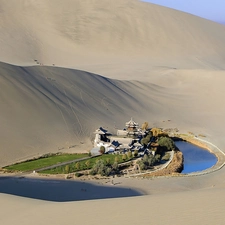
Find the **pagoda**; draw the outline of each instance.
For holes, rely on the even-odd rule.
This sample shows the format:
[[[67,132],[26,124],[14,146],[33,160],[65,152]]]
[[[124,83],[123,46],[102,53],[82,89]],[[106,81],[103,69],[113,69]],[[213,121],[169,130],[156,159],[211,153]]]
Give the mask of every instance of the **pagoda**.
[[[138,131],[139,126],[138,123],[136,123],[131,117],[131,120],[127,122],[126,121],[126,125],[127,129],[126,127],[128,135],[133,135],[137,133]]]

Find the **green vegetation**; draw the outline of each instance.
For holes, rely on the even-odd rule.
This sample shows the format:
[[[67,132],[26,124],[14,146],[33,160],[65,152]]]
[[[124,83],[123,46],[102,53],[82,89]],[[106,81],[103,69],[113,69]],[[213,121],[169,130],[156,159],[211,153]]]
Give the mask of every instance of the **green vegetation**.
[[[51,169],[43,171],[40,173],[49,174],[62,174],[75,173],[78,177],[83,175],[85,170],[90,170],[90,174],[94,175],[99,174],[103,176],[108,176],[119,172],[118,165],[123,162],[130,161],[134,158],[138,157],[138,152],[136,149],[133,153],[129,150],[126,154],[120,155],[122,154],[105,154],[105,147],[101,145],[100,150],[101,155],[96,157],[89,157],[88,158],[89,154],[64,154],[60,153],[54,154],[47,154],[35,159],[30,160],[20,163],[5,167],[4,169],[11,171],[31,171],[47,167],[52,165],[56,165],[64,162],[68,162],[73,160],[77,160],[76,162],[68,164]],[[161,129],[154,128],[141,140],[141,144],[147,147],[152,148],[156,155],[145,155],[138,163],[141,170],[146,170],[151,168],[162,160],[164,161],[169,160],[171,154],[167,154],[167,151],[175,150],[176,147],[172,139],[162,133]],[[149,142],[153,139],[157,142],[149,146]],[[146,122],[143,126],[147,129],[148,124]]]
[[[125,154],[124,153],[122,157],[123,161],[126,161],[127,159],[127,155]]]
[[[101,174],[99,175],[104,176],[108,176],[112,174],[118,173],[118,164],[119,163],[115,162],[111,165],[108,165],[105,160],[100,159],[98,160],[97,160],[90,172],[91,175]]]
[[[68,166],[69,167],[63,166],[57,167],[53,169],[43,171],[40,173],[51,174],[65,174],[74,172],[78,172],[84,170],[88,170],[93,169],[94,165],[100,160],[104,161],[104,165],[110,167],[116,163],[118,164],[128,160],[127,156],[125,161],[123,158],[125,156],[121,155],[103,154],[103,155],[96,157],[80,161],[79,162],[79,167],[77,163],[72,163],[66,166]],[[107,174],[107,170],[106,172],[105,169],[101,169],[106,173],[104,174]],[[97,166],[100,167],[100,165]],[[98,169],[97,171],[99,171]],[[102,164],[101,165],[102,167]]]
[[[83,174],[78,172],[79,173],[75,173],[76,178],[77,177],[79,177],[83,176]]]
[[[171,154],[167,152],[162,156],[161,160],[166,161],[168,161],[169,160],[171,155],[169,155]]]
[[[160,154],[156,154],[154,157],[154,166],[157,162],[158,164],[161,160],[161,155]]]
[[[150,141],[153,135],[154,134],[150,131],[147,135],[146,137],[142,138],[141,143],[142,145],[146,147]]]
[[[127,158],[130,159],[133,157],[132,153],[133,152],[129,151],[127,153]]]
[[[157,158],[152,155],[144,155],[144,157],[142,158],[143,159],[137,162],[141,170],[145,170],[150,169],[158,162],[158,155]]]
[[[171,151],[175,149],[175,145],[173,140],[172,139],[168,137],[162,137],[164,136],[160,137],[159,136],[158,142],[159,146],[165,150],[166,151]]]
[[[138,150],[135,150],[133,155],[135,156],[133,157],[137,157],[138,155]]]
[[[48,166],[55,165],[55,164],[73,160],[84,158],[88,156],[88,154],[48,154],[36,159],[34,159],[16,164],[8,166],[3,169],[6,169],[12,171],[30,171],[34,170]]]
[[[90,168],[91,162],[92,161],[88,160],[85,162],[86,167],[89,168]]]

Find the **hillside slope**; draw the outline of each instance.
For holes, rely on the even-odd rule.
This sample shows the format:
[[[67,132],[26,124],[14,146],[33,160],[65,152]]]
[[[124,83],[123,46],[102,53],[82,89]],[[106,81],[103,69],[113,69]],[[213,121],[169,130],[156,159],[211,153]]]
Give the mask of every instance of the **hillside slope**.
[[[1,112],[0,119],[1,123],[0,136],[0,145],[3,156],[0,160],[0,164],[8,160],[17,160],[24,157],[30,157],[47,152],[67,151],[88,151],[92,148],[93,132],[101,126],[108,127],[112,132],[116,132],[115,127],[119,128],[123,128],[126,121],[133,117],[140,120],[146,113],[141,109],[150,108],[141,100],[148,98],[154,101],[154,95],[165,95],[164,90],[152,84],[141,84],[140,82],[120,81],[113,80],[85,72],[76,70],[48,67],[21,67],[0,63],[0,98]],[[150,88],[149,93],[144,91]],[[148,97],[149,94],[153,96]],[[153,102],[152,105],[157,104]]]
[[[0,57],[0,61],[21,65],[31,65],[36,64],[35,60],[42,64],[49,65],[55,64],[59,66],[71,67],[97,73],[104,72],[103,76],[107,75],[107,71],[101,68],[107,65],[113,69],[120,67],[124,68],[123,64],[134,62],[140,71],[145,62],[153,70],[157,70],[161,66],[166,66],[184,69],[195,68],[210,69],[208,68],[224,69],[224,64],[221,63],[225,56],[225,48],[224,44],[225,36],[225,27],[221,25],[185,13],[155,5],[141,2],[136,0],[120,0],[116,1],[106,0],[102,1],[96,0],[67,0],[63,1],[59,0],[42,0],[38,1],[14,0],[9,1],[5,0],[1,0],[0,27],[0,44],[1,48]],[[111,76],[117,76],[116,71]]]
[[[158,78],[162,86],[147,82],[114,80],[82,71],[69,69],[43,66],[27,67],[21,67],[0,63],[0,101],[1,109],[0,120],[1,126],[0,130],[1,166],[8,163],[39,155],[48,152],[73,152],[88,151],[92,148],[93,132],[102,125],[114,134],[118,128],[123,129],[126,122],[132,117],[141,124],[145,121],[149,122],[150,126],[177,127],[208,134],[221,133],[223,117],[225,110],[221,98],[223,94],[224,72],[204,73],[198,72],[198,76],[186,72]],[[214,85],[218,89],[209,91]],[[216,75],[217,79],[212,79]],[[171,122],[162,122],[167,120]]]
[[[59,150],[70,151],[89,151],[92,145],[93,131],[100,126],[105,126],[115,132],[115,127],[123,128],[125,122],[132,117],[140,123],[147,120],[153,125],[168,119],[174,119],[174,123],[167,126],[174,126],[198,128],[205,133],[220,132],[216,118],[223,120],[218,112],[218,107],[221,113],[225,111],[220,96],[223,96],[223,73],[225,50],[225,28],[221,25],[184,13],[162,7],[133,0],[108,1],[90,0],[85,1],[77,0],[42,0],[38,1],[26,0],[0,0],[1,6],[0,21],[0,60],[21,66],[16,66],[0,63],[0,70],[1,136],[1,148],[4,155],[1,159],[1,165],[17,160],[48,152],[55,152]],[[100,76],[82,71],[58,68],[58,66],[78,68],[101,74]],[[23,65],[37,65],[34,67],[27,67]],[[215,91],[212,87],[218,87]]]

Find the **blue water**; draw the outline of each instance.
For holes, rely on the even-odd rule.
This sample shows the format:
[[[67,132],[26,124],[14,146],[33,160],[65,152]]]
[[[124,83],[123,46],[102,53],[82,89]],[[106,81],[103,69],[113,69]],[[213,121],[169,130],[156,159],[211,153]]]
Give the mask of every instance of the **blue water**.
[[[206,170],[207,169],[213,166],[217,163],[217,157],[213,154],[208,151],[190,143],[182,141],[176,141],[175,143],[176,145],[183,154],[184,158],[184,168],[182,172],[183,174]]]

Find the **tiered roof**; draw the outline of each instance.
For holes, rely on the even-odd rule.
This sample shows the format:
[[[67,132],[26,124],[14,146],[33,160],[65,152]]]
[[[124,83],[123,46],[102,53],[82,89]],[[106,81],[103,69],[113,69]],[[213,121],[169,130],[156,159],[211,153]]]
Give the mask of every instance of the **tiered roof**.
[[[131,120],[127,122],[126,121],[126,126],[129,127],[135,127],[135,128],[139,126],[138,123],[136,123],[131,117]]]

